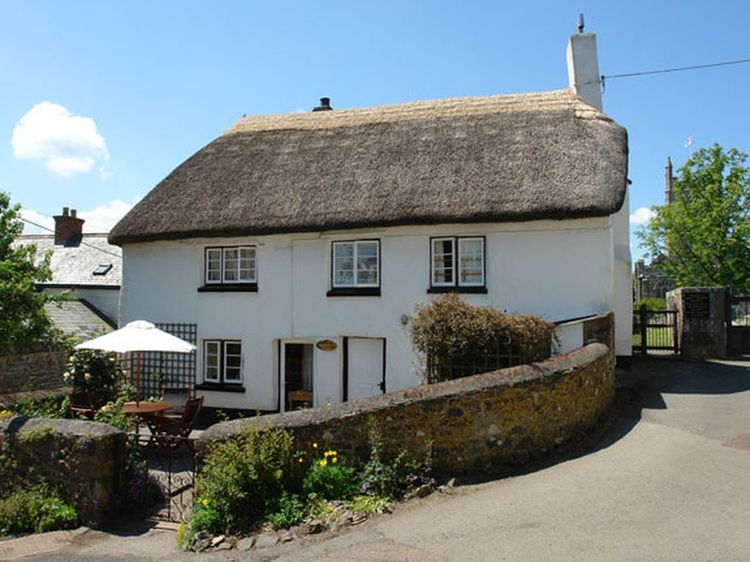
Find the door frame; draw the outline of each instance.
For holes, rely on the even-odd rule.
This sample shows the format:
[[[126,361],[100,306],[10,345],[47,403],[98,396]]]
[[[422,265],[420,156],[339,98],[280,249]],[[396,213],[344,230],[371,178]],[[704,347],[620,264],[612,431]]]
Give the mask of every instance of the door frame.
[[[379,384],[381,389],[381,394],[386,393],[386,357],[387,339],[384,337],[358,336],[344,336],[342,344],[342,363],[343,361],[342,377],[343,403],[349,400],[349,338],[360,339],[381,340],[383,345],[382,348],[382,380]]]
[[[277,412],[286,412],[286,405],[283,399],[285,392],[285,346],[287,344],[304,344],[311,345],[313,350],[312,359],[313,399],[312,407],[315,407],[316,401],[316,386],[315,382],[316,374],[316,370],[315,338],[281,338],[276,341],[277,363],[278,367],[277,380]]]

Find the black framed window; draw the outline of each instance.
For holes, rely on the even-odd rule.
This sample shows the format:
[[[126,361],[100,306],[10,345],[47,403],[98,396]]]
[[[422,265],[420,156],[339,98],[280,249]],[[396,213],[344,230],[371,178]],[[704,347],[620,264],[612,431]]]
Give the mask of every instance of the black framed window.
[[[485,238],[480,236],[468,237],[435,237],[430,239],[430,252],[431,274],[430,292],[447,292],[451,291],[468,292],[486,292],[486,273]]]
[[[257,264],[256,247],[251,245],[243,246],[211,247],[205,248],[204,269],[204,279],[205,285],[198,291],[210,291],[233,290],[253,291],[257,290]]]
[[[380,240],[354,240],[352,241],[337,241],[332,243],[331,274],[332,274],[331,285],[332,289],[328,292],[328,296],[376,296],[380,294]]]
[[[242,345],[241,341],[233,340],[203,340],[203,377],[204,383],[242,385],[242,370],[243,364]]]

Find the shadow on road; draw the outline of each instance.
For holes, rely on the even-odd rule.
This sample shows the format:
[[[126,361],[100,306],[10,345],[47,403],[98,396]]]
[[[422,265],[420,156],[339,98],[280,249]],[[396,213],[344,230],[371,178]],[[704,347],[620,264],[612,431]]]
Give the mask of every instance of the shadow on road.
[[[464,483],[478,483],[504,477],[524,475],[606,449],[627,436],[640,421],[643,409],[667,409],[663,394],[704,394],[708,395],[729,394],[750,391],[750,361],[714,362],[687,362],[671,358],[650,357],[633,359],[630,370],[626,373],[618,373],[618,383],[621,375],[625,382],[618,385],[613,407],[603,418],[595,430],[551,452],[546,456],[521,466],[502,467],[490,475],[462,477]]]
[[[640,393],[642,407],[652,409],[665,409],[666,405],[661,394],[689,394],[710,395],[731,394],[750,391],[750,362],[740,361],[730,363],[710,361],[704,362],[691,362],[662,358],[639,358],[633,360],[629,376]]]

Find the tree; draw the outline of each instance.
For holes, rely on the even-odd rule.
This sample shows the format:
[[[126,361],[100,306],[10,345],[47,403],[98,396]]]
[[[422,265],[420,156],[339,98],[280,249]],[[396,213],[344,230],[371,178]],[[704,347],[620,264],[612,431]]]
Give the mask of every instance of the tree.
[[[673,277],[679,286],[728,286],[742,292],[750,292],[750,172],[745,165],[747,155],[733,148],[725,151],[720,145],[716,144],[710,148],[703,148],[692,154],[675,178],[673,189],[673,201],[665,205],[652,207],[653,218],[636,232],[651,259],[658,258],[664,271]]]
[[[0,355],[30,350],[38,343],[54,340],[57,333],[44,309],[45,303],[55,299],[37,290],[37,284],[49,280],[51,276],[48,255],[39,263],[35,263],[36,246],[30,245],[14,245],[14,241],[22,232],[23,226],[19,216],[20,205],[11,206],[9,195],[0,192]]]

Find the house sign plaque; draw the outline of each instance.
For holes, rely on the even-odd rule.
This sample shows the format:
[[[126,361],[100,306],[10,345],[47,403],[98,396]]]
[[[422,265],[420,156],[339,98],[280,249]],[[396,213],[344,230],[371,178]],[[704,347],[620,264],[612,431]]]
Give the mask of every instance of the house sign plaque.
[[[337,346],[336,342],[329,340],[321,340],[316,343],[317,348],[323,351],[331,351],[336,350]]]
[[[710,295],[706,292],[693,292],[684,294],[684,309],[686,317],[698,319],[706,319],[710,317]]]

